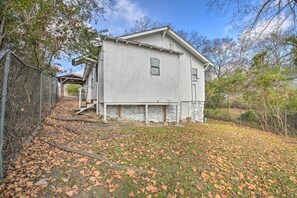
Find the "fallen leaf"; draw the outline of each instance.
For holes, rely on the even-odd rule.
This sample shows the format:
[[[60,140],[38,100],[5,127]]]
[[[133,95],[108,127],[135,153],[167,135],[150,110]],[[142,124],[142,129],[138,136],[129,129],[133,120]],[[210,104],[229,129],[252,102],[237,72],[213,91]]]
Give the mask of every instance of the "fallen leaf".
[[[151,185],[150,185],[146,187],[146,191],[147,190],[151,192],[155,193],[159,190],[157,188]]]
[[[164,185],[160,187],[165,190],[166,191],[167,191],[167,187],[168,186]]]
[[[182,195],[184,195],[184,190],[183,189],[179,189],[179,193]]]
[[[74,192],[75,191],[69,191],[65,193],[67,194],[67,195],[71,197],[73,196]]]
[[[239,177],[240,179],[244,179],[244,174],[243,173],[239,173]]]
[[[135,197],[135,196],[134,192],[130,192],[129,195],[129,197]]]
[[[135,171],[130,169],[129,168],[125,174],[128,175],[133,178],[135,177]]]

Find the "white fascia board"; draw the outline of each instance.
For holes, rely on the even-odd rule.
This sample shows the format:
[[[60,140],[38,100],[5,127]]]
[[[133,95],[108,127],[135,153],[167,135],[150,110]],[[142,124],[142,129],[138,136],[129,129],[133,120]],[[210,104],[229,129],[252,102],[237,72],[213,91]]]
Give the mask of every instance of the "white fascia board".
[[[158,32],[167,31],[169,35],[184,47],[187,49],[195,56],[205,64],[207,64],[211,66],[214,66],[212,62],[209,60],[202,54],[191,45],[175,32],[170,28],[167,26],[159,28],[141,32],[128,35],[120,37],[118,38],[125,39],[130,39],[146,35]]]
[[[180,37],[180,36],[170,29],[169,28],[168,34],[170,35],[176,40],[184,47],[194,54],[200,61],[201,59],[203,63],[207,63],[212,66],[214,66],[212,62],[210,61],[203,55],[192,46],[186,41]]]
[[[166,25],[166,27],[159,28],[150,30],[144,31],[141,32],[128,35],[125,36],[125,35],[118,38],[125,39],[129,39],[145,35],[151,34],[156,32],[165,31],[163,30],[167,30],[169,29]]]

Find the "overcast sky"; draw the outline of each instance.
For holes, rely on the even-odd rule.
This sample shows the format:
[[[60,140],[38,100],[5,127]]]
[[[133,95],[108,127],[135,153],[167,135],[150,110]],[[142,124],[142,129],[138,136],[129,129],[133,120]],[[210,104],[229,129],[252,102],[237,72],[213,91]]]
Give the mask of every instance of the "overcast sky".
[[[112,10],[108,9],[103,20],[96,25],[92,25],[98,30],[106,28],[115,36],[118,36],[124,34],[125,30],[129,30],[133,24],[133,22],[141,17],[147,16],[151,18],[155,21],[166,22],[170,22],[174,27],[174,29],[190,31],[193,30],[197,31],[201,34],[210,38],[231,36],[235,33],[230,32],[229,24],[230,20],[230,16],[226,15],[222,16],[223,15],[217,16],[214,12],[209,10],[207,5],[207,1],[203,0],[115,0],[116,2],[115,9]],[[68,70],[72,68],[74,72],[79,70],[81,74],[82,67],[72,67],[70,62],[65,60],[60,61],[63,68]]]

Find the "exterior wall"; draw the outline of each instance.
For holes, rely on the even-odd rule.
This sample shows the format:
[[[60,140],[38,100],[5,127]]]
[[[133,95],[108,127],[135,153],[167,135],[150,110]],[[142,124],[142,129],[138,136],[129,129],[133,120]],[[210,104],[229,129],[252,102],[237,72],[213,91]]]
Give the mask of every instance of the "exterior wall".
[[[204,102],[196,102],[196,105],[195,103],[193,108],[192,115],[192,120],[195,121],[199,122],[203,122],[204,114]]]
[[[98,90],[99,102],[103,102],[104,100],[104,47],[103,45],[99,53],[98,62],[98,75],[97,73],[98,81],[98,85],[99,83]]]
[[[132,120],[145,121],[145,105],[136,105],[138,103],[156,103],[160,102],[165,103],[176,102],[180,103],[179,111],[181,120],[185,121],[189,116],[194,121],[203,122],[203,115],[205,95],[204,84],[204,64],[170,37],[166,36],[162,39],[162,33],[156,33],[148,36],[139,37],[133,40],[159,46],[165,48],[183,52],[184,54],[180,56],[127,44],[107,40],[103,41],[103,45],[99,55],[98,71],[97,75],[99,83],[99,100],[101,104],[99,107],[99,113],[103,115],[103,103],[126,103],[124,104],[134,103],[134,105],[125,105],[121,106],[121,118],[119,118],[119,109],[117,105],[107,106],[107,118],[127,119]],[[148,121],[159,122],[164,122],[164,106],[160,105],[149,105],[148,112]],[[153,76],[150,72],[150,58],[158,58],[160,61],[160,76]],[[176,122],[176,105],[169,105],[166,109],[166,121],[171,122]],[[192,81],[192,68],[198,69],[198,81]],[[194,84],[196,90],[192,90]]]
[[[86,96],[87,102],[90,102],[91,100],[92,92],[90,87],[89,87],[86,89],[83,90],[87,92]],[[86,81],[86,85],[91,85],[92,83],[92,79],[93,77],[92,70],[88,76],[87,75]]]
[[[192,116],[192,112],[196,111],[194,106],[189,102],[197,102],[204,103],[205,99],[205,84],[204,67],[203,63],[194,56],[188,51],[186,50],[174,40],[167,35],[162,39],[162,33],[158,32],[153,34],[143,36],[131,39],[133,40],[150,44],[174,50],[183,52],[184,53],[180,58],[180,91],[181,111],[181,119],[183,120],[187,118]],[[198,72],[198,80],[193,82],[191,77],[192,73],[192,68],[196,68]],[[196,89],[192,90],[192,85],[195,85]],[[203,116],[203,111],[199,110],[202,112],[202,118]],[[196,120],[202,120],[197,118]]]
[[[103,71],[104,79],[104,102],[123,103],[135,103],[139,102],[143,103],[170,102],[175,102],[180,101],[179,70],[179,59],[178,55],[148,49],[132,45],[127,45],[123,43],[116,43],[112,41],[104,41],[104,67]],[[160,61],[160,76],[151,75],[150,70],[150,58],[158,58]]]

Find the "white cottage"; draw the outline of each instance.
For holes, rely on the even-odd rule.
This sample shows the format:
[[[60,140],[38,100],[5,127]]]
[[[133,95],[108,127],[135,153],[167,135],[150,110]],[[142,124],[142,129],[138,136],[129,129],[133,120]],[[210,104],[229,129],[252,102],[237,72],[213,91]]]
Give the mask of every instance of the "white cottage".
[[[80,109],[79,113],[90,107],[96,107],[96,113],[102,115],[104,123],[110,118],[139,120],[147,123],[151,121],[158,122],[178,122],[183,121],[189,118],[194,121],[203,121],[203,115],[205,96],[205,82],[204,75],[206,67],[213,65],[210,61],[168,26],[114,38],[110,37],[102,37],[98,59],[93,59],[86,57],[81,57],[73,60],[73,65],[77,65],[82,63],[86,64],[84,75],[85,85],[80,91]],[[86,98],[88,102],[87,107],[82,107],[82,98]]]

